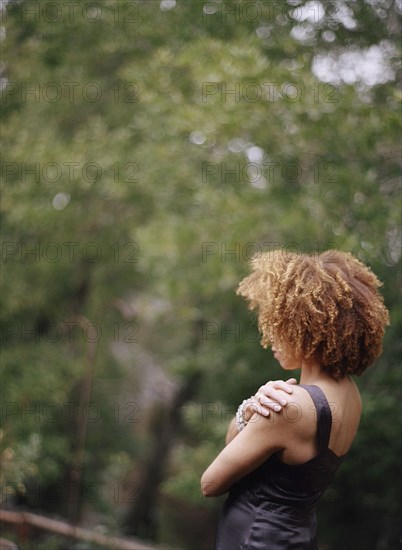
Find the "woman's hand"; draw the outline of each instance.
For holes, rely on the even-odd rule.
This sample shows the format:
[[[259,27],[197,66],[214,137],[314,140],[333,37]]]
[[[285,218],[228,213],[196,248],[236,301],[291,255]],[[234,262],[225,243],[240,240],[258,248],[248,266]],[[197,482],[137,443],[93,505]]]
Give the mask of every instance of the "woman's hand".
[[[287,401],[297,381],[293,378],[286,381],[271,381],[261,387],[253,398],[254,404],[248,405],[248,411],[253,417],[244,428],[239,431],[234,418],[230,424],[226,438],[226,446],[202,475],[201,485],[204,496],[218,496],[225,493],[233,484],[257,468],[273,454],[286,448],[290,438],[292,441],[298,427],[288,420],[284,414],[278,414],[275,418],[276,422],[271,422],[264,417],[269,416],[271,410],[275,411],[275,406],[284,407],[283,400]],[[247,406],[244,405],[243,413],[239,415],[242,422],[247,420],[245,416]],[[259,413],[263,417],[254,414]],[[261,421],[253,421],[257,419]]]
[[[267,382],[265,385],[261,386],[254,396],[250,397],[251,401],[246,407],[244,417],[247,423],[255,412],[263,416],[269,416],[271,410],[278,413],[283,407],[287,405],[288,401],[286,394],[292,394],[293,390],[292,385],[298,384],[296,378],[291,378],[286,381],[279,380]]]

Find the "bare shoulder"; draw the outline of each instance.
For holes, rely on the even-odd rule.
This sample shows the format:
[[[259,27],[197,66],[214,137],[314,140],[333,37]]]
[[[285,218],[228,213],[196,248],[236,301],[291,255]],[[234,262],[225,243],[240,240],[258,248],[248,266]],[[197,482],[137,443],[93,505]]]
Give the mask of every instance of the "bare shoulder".
[[[343,410],[347,407],[358,410],[362,408],[362,402],[359,390],[354,381],[350,378],[339,381],[334,381],[327,383],[322,383],[318,386],[323,393],[333,413],[337,411]],[[293,404],[306,412],[308,410],[315,411],[315,407],[313,399],[307,389],[301,386],[295,386],[293,391],[292,398]]]
[[[293,392],[290,399],[288,404],[285,409],[285,415],[290,422],[293,417],[299,421],[303,418],[308,421],[314,420],[315,414],[315,407],[314,402],[311,396],[307,390],[303,387],[298,385],[293,388]]]
[[[317,453],[317,443],[316,439],[317,427],[317,411],[313,400],[309,392],[303,386],[295,386],[292,395],[291,399],[283,411],[283,417],[286,422],[287,442],[279,456],[282,461],[289,464],[301,464],[312,458]]]
[[[316,409],[312,397],[304,387],[299,386],[295,386],[290,400],[287,406],[284,408],[283,413],[284,418],[298,437],[305,438],[311,437],[311,434],[314,432],[316,424]]]
[[[285,442],[287,447],[290,437],[300,439],[310,438],[315,429],[316,423],[316,411],[314,403],[308,392],[302,387],[298,386],[294,386],[291,396],[283,391],[283,395],[288,401],[287,405],[282,408],[280,412],[271,412],[270,417],[264,417],[255,413],[249,423],[250,428],[255,434],[268,431],[272,434],[278,434],[278,440]]]

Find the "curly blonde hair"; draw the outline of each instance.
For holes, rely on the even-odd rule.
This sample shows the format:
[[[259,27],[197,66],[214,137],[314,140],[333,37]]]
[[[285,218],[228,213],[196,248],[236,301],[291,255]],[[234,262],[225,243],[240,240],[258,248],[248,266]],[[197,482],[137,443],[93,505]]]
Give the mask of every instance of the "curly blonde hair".
[[[306,360],[313,357],[320,362],[322,368],[336,379],[349,374],[359,375],[382,353],[382,342],[385,326],[389,324],[388,310],[384,305],[382,297],[377,290],[381,283],[372,271],[349,253],[332,250],[316,255],[290,253],[284,250],[277,251],[257,254],[251,261],[252,273],[241,281],[236,292],[248,300],[250,309],[258,311],[258,326],[262,335],[261,344],[265,348],[272,344],[278,345],[297,359]]]

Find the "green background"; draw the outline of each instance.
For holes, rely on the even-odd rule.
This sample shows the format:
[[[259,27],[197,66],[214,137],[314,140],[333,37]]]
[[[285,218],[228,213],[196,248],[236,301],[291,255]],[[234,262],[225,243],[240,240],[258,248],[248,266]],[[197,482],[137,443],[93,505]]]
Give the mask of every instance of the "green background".
[[[357,381],[364,400],[363,418],[354,446],[319,507],[319,540],[321,550],[395,549],[397,545],[400,420],[400,202],[399,171],[400,89],[397,85],[399,62],[399,4],[389,1],[300,2],[167,0],[76,2],[24,1],[8,2],[2,13],[2,372],[2,506],[56,516],[102,532],[136,536],[181,549],[210,550],[222,499],[204,500],[199,491],[200,474],[222,446],[227,424],[240,402],[266,381],[283,376],[270,353],[259,346],[255,319],[234,292],[254,252],[278,249],[315,253],[331,248],[349,251],[372,267],[384,284],[382,290],[391,318],[381,358]],[[62,548],[64,542],[41,533],[34,548]]]

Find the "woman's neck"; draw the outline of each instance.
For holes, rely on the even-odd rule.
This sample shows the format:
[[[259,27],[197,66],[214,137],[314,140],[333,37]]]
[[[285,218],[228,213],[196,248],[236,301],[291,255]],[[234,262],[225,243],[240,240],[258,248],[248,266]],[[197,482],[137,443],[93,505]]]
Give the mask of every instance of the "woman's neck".
[[[307,362],[303,362],[301,368],[301,372],[300,383],[308,385],[328,381],[333,381],[333,378],[321,368],[320,362],[313,360]]]

